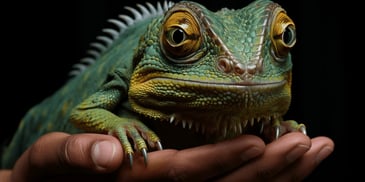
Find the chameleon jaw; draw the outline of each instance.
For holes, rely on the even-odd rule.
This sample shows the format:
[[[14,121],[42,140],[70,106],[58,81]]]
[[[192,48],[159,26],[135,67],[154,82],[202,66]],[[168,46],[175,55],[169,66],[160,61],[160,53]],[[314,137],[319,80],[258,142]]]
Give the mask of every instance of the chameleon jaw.
[[[220,140],[230,138],[241,135],[246,133],[253,128],[258,129],[258,134],[262,134],[264,130],[264,127],[268,126],[271,123],[275,121],[281,117],[273,116],[266,116],[254,118],[243,120],[229,120],[229,117],[216,117],[208,119],[202,122],[202,120],[197,121],[189,120],[185,120],[181,114],[173,113],[169,119],[169,123],[176,126],[180,124],[182,128],[191,130],[195,130],[194,132],[202,134],[210,137],[215,136],[219,137],[215,140]]]
[[[227,139],[232,138],[244,134],[255,134],[261,136],[265,139],[269,141],[275,140],[287,132],[298,131],[307,136],[306,128],[304,124],[299,124],[293,120],[283,121],[281,116],[269,116],[253,118],[246,120],[239,121],[233,122],[226,122],[229,120],[215,120],[208,123],[182,119],[176,114],[172,114],[169,119],[169,123],[176,126],[180,124],[182,128],[190,130],[195,130],[194,133],[199,133],[208,137],[211,141],[216,142]],[[212,122],[219,124],[217,125],[212,125]]]
[[[216,141],[227,139],[246,133],[250,133],[253,128],[257,134],[262,134],[268,128],[276,127],[274,123],[279,123],[277,127],[281,127],[282,117],[288,109],[290,104],[290,87],[289,82],[285,79],[276,82],[260,83],[247,82],[226,84],[224,83],[194,81],[181,79],[163,78],[162,77],[149,79],[141,83],[132,85],[129,92],[130,102],[133,109],[137,112],[145,116],[158,120],[164,120],[176,125],[181,124],[181,128],[186,128],[191,130],[195,128],[195,132],[208,136]],[[278,138],[282,133],[280,129],[274,129],[276,137],[269,138]]]
[[[271,117],[264,117],[268,119],[266,119],[263,121],[261,121],[261,118],[253,118],[249,120],[245,120],[241,122],[230,123],[231,126],[226,125],[222,126],[224,128],[215,128],[212,130],[217,130],[224,131],[223,134],[225,138],[226,134],[227,128],[232,128],[235,133],[237,132],[242,134],[247,125],[253,126],[257,123],[259,123],[263,124],[271,121]],[[195,132],[201,132],[203,135],[207,129],[205,129],[211,127],[211,125],[207,124],[203,124],[200,122],[195,122],[191,120],[184,120],[180,118],[177,117],[177,114],[172,114],[170,117],[169,122],[172,124],[177,125],[181,122],[181,127],[186,128],[190,130],[195,127]],[[213,122],[225,122],[223,121],[219,121],[217,120]]]

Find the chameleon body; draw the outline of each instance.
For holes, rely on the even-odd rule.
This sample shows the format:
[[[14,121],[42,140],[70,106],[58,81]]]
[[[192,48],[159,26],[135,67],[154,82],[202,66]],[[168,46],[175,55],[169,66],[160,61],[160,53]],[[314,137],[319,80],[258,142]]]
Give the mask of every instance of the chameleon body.
[[[185,140],[184,135],[178,137],[174,133],[168,137],[156,131],[166,126],[168,131],[173,128],[181,128],[185,133],[193,132],[195,138],[204,138],[204,142],[217,142],[253,131],[270,141],[290,131],[301,131],[305,134],[305,126],[292,120],[284,121],[283,116],[289,108],[291,100],[291,76],[292,64],[290,50],[295,44],[295,25],[281,6],[274,2],[266,0],[257,0],[240,9],[234,10],[224,8],[215,13],[196,3],[187,1],[159,4],[155,8],[149,3],[145,6],[139,5],[139,10],[126,7],[133,13],[134,18],[122,15],[120,20],[115,19],[109,20],[120,29],[105,29],[106,36],[97,37],[100,42],[92,44],[95,49],[91,49],[89,53],[95,57],[83,59],[84,64],[94,62],[90,65],[76,64],[79,69],[71,73],[75,75],[54,94],[29,110],[22,120],[13,140],[2,155],[2,168],[11,168],[18,157],[40,136],[50,131],[63,131],[71,133],[88,132],[104,133],[116,136],[120,140],[127,157],[132,161],[138,151],[147,159],[147,150],[152,149],[162,149],[161,143],[171,140],[176,147],[181,144],[172,138],[179,138]]]

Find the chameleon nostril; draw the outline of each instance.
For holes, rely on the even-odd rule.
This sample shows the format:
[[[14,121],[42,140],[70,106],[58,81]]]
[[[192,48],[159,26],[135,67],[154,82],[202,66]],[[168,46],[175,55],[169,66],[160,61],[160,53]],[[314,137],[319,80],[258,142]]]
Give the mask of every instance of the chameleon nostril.
[[[218,63],[218,68],[222,71],[226,73],[228,73],[232,71],[232,62],[228,59],[224,57],[220,57],[222,58],[219,58]]]
[[[245,73],[245,68],[242,64],[238,63],[234,65],[234,72],[238,74],[239,75],[241,75]]]

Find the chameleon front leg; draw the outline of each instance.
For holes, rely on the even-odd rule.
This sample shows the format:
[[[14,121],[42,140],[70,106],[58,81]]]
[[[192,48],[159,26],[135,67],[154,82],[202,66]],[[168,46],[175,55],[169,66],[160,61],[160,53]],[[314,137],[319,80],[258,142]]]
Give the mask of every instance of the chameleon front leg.
[[[139,151],[143,156],[146,164],[147,164],[147,146],[146,141],[150,147],[155,147],[162,151],[162,148],[159,137],[151,130],[142,123],[142,122],[132,118],[126,118],[120,117],[111,112],[120,102],[123,93],[117,89],[109,89],[96,92],[84,101],[73,110],[70,116],[70,121],[80,128],[88,132],[106,133],[118,137],[121,143],[125,153],[128,157],[131,165],[133,164],[133,155],[135,150]],[[134,144],[134,149],[129,141],[128,139],[132,139]]]
[[[274,123],[275,133],[275,137],[276,139],[280,137],[279,136],[283,135],[284,133],[296,131],[302,132],[305,135],[307,135],[306,128],[304,124],[302,123],[298,123],[294,120],[278,121],[277,119]]]
[[[273,121],[270,125],[272,126],[270,127],[265,127],[263,133],[264,131],[264,136],[270,140],[270,141],[278,139],[281,136],[287,133],[292,132],[300,132],[304,134],[305,135],[307,135],[306,128],[306,127],[304,124],[296,122],[295,120],[283,120],[279,118],[278,118],[274,120]]]

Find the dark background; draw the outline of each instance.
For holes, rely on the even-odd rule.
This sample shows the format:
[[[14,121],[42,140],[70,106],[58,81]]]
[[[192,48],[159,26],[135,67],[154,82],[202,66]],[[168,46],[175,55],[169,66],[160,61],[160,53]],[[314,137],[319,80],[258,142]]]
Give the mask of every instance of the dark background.
[[[6,142],[15,130],[18,122],[29,108],[51,94],[67,80],[67,75],[73,64],[83,57],[91,42],[95,41],[95,37],[101,34],[101,29],[110,25],[106,20],[128,12],[122,8],[126,5],[134,6],[136,2],[144,5],[144,1],[105,0],[89,1],[77,1],[67,2],[58,0],[49,2],[27,2],[8,4],[5,8],[9,8],[9,12],[2,23],[2,29],[6,32],[2,34],[3,53],[1,74],[2,84],[1,88],[2,102],[2,123],[0,127],[0,137]],[[286,116],[287,119],[293,119],[305,123],[308,129],[308,135],[312,137],[323,135],[330,137],[334,140],[336,145],[335,152],[327,159],[308,177],[307,181],[315,181],[335,179],[342,180],[351,178],[353,169],[348,156],[350,149],[349,142],[349,122],[347,117],[348,113],[345,83],[346,68],[341,37],[342,33],[339,12],[340,4],[333,1],[329,4],[321,1],[291,1],[277,0],[284,8],[297,25],[297,44],[292,52],[294,68],[293,73],[293,99],[291,107]],[[208,1],[199,1],[214,10],[226,6],[233,8],[240,8],[252,1],[227,0],[218,2]],[[149,1],[154,5],[156,1]]]

